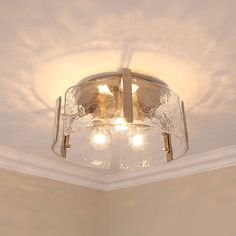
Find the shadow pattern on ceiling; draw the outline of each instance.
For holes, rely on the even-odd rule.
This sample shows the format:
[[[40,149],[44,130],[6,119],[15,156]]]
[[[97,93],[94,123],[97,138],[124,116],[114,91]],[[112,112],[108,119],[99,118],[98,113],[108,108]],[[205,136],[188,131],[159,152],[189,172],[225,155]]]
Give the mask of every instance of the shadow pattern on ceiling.
[[[188,128],[190,136],[190,155],[218,148],[235,144],[236,136],[236,111],[235,107],[236,101],[236,30],[235,1],[227,0],[201,2],[197,1],[128,1],[124,2],[104,1],[67,1],[63,0],[53,1],[34,1],[25,2],[19,1],[6,1],[0,3],[1,7],[0,22],[1,28],[0,37],[1,63],[0,70],[1,92],[0,144],[33,154],[48,157],[52,155],[50,150],[53,116],[53,102],[62,91],[84,77],[96,73],[112,70],[128,66],[133,70],[156,76],[163,80],[180,95],[186,104],[187,110]]]

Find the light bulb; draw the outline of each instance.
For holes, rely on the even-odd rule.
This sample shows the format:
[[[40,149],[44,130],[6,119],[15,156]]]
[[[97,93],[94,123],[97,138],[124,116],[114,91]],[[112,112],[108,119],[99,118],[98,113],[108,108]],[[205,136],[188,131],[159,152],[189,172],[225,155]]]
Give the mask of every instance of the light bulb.
[[[128,125],[127,124],[127,123],[124,118],[120,117],[119,117],[117,118],[116,118],[114,122],[115,126],[115,129],[118,131],[124,131],[129,129]]]
[[[90,139],[90,145],[97,150],[104,150],[109,147],[110,142],[110,138],[109,133],[104,130],[105,129],[97,128],[99,129],[94,129],[91,134]]]
[[[135,132],[134,132],[130,134],[129,140],[129,144],[130,148],[134,151],[141,151],[145,150],[148,146],[149,145],[147,135],[143,134],[140,130]]]
[[[123,138],[127,137],[130,131],[130,128],[128,124],[125,120],[124,118],[120,117],[119,117],[115,119],[114,124],[114,132],[118,137]]]

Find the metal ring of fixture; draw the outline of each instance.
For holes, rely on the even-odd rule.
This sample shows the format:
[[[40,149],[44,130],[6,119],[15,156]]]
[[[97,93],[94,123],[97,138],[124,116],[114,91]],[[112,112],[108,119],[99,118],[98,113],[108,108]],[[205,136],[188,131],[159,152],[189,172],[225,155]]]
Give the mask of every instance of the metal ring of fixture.
[[[145,75],[131,72],[129,69],[123,69],[117,72],[98,74],[82,80],[76,85],[69,88],[65,93],[64,110],[62,113],[62,101],[61,96],[57,99],[53,142],[52,149],[58,155],[68,159],[86,167],[95,167],[105,169],[121,170],[130,169],[140,169],[165,162],[169,162],[181,156],[188,148],[188,139],[185,114],[184,109],[184,104],[174,92],[161,80]],[[155,150],[149,150],[145,155],[145,148],[147,148],[145,132],[151,132],[154,138],[156,134],[162,137],[162,148],[166,156],[165,161],[163,158],[155,159]],[[123,147],[128,145],[131,146],[130,153],[126,153],[130,158],[125,157],[125,153],[120,156],[103,151],[111,144],[113,149],[118,145],[118,141],[123,143]],[[75,134],[81,134],[80,152],[68,155],[68,151],[76,147],[70,145],[70,137]],[[155,140],[152,140],[152,146],[150,145],[149,149],[155,149]],[[179,151],[174,155],[177,144]]]

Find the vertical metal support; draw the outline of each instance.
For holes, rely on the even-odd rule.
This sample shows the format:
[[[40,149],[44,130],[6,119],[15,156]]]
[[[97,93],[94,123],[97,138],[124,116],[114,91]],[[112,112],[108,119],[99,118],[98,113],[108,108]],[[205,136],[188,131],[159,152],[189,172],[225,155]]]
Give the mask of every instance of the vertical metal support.
[[[60,129],[61,113],[61,97],[58,97],[57,101],[56,99],[55,112],[54,123],[53,138],[53,142],[51,147],[52,151],[58,155],[57,150],[56,152],[55,147],[58,141],[58,138]]]
[[[163,149],[166,153],[167,162],[169,162],[173,160],[173,153],[171,141],[171,135],[168,133],[165,132],[163,133],[162,134],[164,138],[164,147]]]
[[[131,71],[128,69],[123,69],[122,74],[123,92],[123,114],[125,119],[127,123],[132,123],[133,121],[133,111],[132,94],[132,78]]]
[[[58,141],[59,129],[60,125],[61,111],[61,99],[60,95],[56,101],[56,108],[55,121],[54,140],[56,142]]]
[[[64,135],[64,125],[63,127],[62,135],[61,150],[61,156],[64,158],[66,158],[67,152],[67,148],[69,148],[72,146],[69,143],[70,135]],[[65,115],[66,113],[66,93],[65,96],[64,109]]]
[[[181,107],[183,118],[184,125],[185,135],[186,140],[187,150],[189,149],[189,141],[187,129],[187,124],[185,112],[184,102],[182,100],[181,102]]]
[[[69,143],[69,141],[70,135],[65,136],[64,134],[61,147],[61,156],[65,158],[66,158],[67,150],[67,148],[70,148],[71,146]]]

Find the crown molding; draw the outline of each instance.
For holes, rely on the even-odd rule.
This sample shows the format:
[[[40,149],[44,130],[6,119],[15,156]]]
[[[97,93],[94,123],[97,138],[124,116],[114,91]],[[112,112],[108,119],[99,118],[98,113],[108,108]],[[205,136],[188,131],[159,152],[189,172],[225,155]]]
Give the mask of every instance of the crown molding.
[[[108,191],[144,184],[150,183],[164,180],[203,172],[236,165],[236,145],[227,147],[203,153],[197,155],[187,156],[167,164],[140,171],[124,172],[112,175],[106,175],[88,170],[84,169],[65,160],[57,157],[47,158],[37,156],[22,152],[6,147],[0,145],[0,167],[24,173],[43,177],[54,180],[61,181],[99,190]]]
[[[104,190],[105,176],[99,174],[82,168],[67,161],[65,159],[54,156],[47,158],[34,155],[22,152],[17,150],[2,146],[0,146],[0,168],[4,168],[32,175],[43,177],[50,179],[78,185],[99,190]]]
[[[236,145],[231,146],[214,150],[209,152],[205,152],[200,154],[188,156],[179,159],[163,165],[136,172],[128,172],[125,176],[120,174],[116,175],[110,177],[109,190],[113,190],[144,184],[161,181],[165,180],[199,173],[231,166],[236,165]]]

